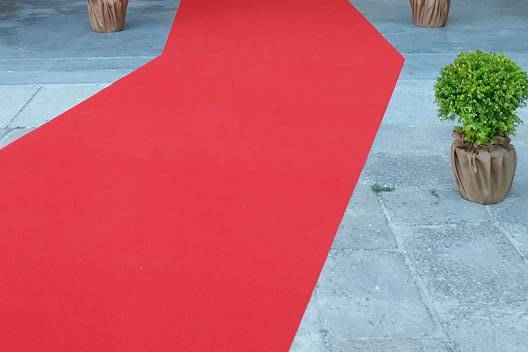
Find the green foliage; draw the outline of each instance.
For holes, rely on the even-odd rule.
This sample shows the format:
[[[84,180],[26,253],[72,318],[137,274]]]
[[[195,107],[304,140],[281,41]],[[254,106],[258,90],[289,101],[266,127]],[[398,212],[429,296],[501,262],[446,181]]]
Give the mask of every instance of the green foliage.
[[[464,138],[467,142],[478,145],[493,144],[496,136],[506,137],[515,134],[517,126],[522,122],[517,113],[517,108],[526,106],[528,98],[528,74],[514,61],[502,54],[477,52],[460,53],[454,62],[443,68],[435,84],[435,102],[439,105],[439,119],[457,121],[455,129],[464,134]]]
[[[380,184],[375,184],[371,186],[372,191],[377,194],[379,194],[385,192],[390,192],[394,191],[394,189],[393,187],[378,185]]]

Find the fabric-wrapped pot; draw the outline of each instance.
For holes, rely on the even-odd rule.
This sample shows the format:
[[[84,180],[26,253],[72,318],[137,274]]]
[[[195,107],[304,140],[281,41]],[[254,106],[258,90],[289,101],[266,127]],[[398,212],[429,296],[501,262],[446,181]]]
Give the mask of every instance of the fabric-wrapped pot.
[[[451,152],[451,160],[458,191],[463,198],[470,201],[482,204],[493,204],[501,202],[505,199],[511,188],[516,170],[517,158],[516,152],[514,146],[510,143],[510,139],[505,137],[496,137],[496,144],[480,146],[476,147],[465,142],[462,134],[455,131],[453,135],[455,139],[452,145]]]
[[[412,9],[412,17],[415,24],[422,27],[442,27],[446,25],[450,7],[450,0],[410,0],[410,4]]]
[[[96,32],[116,32],[124,29],[128,0],[88,0],[88,10],[91,28]]]

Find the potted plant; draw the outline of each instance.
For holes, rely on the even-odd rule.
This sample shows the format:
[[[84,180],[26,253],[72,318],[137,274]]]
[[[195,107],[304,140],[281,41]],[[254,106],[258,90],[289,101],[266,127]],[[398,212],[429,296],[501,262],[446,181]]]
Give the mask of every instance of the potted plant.
[[[450,0],[410,0],[410,6],[411,4],[413,22],[418,26],[425,27],[442,27],[446,25],[450,7]]]
[[[128,0],[88,0],[88,9],[90,24],[93,31],[98,32],[116,32],[124,29]]]
[[[508,138],[515,134],[517,126],[522,122],[516,111],[518,108],[526,106],[528,98],[528,74],[514,61],[502,54],[489,53],[477,51],[473,52],[460,53],[454,62],[443,68],[435,84],[435,102],[439,105],[439,119],[457,121],[453,134],[455,139],[451,149],[452,166],[458,190],[462,197],[468,200],[483,204],[493,204],[503,201],[511,189],[516,167],[517,158],[515,149]]]

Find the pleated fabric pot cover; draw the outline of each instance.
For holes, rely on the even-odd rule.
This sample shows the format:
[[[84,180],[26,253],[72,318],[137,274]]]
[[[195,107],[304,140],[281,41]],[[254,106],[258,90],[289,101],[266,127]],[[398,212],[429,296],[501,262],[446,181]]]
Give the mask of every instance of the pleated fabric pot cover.
[[[115,32],[123,30],[125,25],[126,13],[128,2],[128,0],[88,0],[88,10],[91,27],[94,32]]]
[[[493,204],[501,202],[505,199],[511,188],[515,173],[517,161],[517,157],[515,149],[508,137],[496,137],[496,143],[490,145],[474,146],[465,142],[461,133],[453,132],[454,140],[451,150],[451,156],[452,166],[456,181],[458,191],[463,198],[476,203],[485,204]]]
[[[412,17],[415,24],[422,27],[442,27],[446,25],[449,13],[450,5],[450,0],[410,0],[410,4],[412,9]]]

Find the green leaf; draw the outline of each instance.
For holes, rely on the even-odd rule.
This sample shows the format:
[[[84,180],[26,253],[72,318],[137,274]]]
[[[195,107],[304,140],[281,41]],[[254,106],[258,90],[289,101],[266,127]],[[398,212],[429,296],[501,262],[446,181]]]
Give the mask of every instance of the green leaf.
[[[438,115],[441,120],[452,120],[457,122],[455,129],[463,133],[466,141],[476,144],[494,144],[496,136],[503,136],[514,135],[518,126],[522,122],[517,113],[518,108],[528,106],[528,74],[514,61],[502,54],[490,53],[476,51],[474,52],[463,52],[458,55],[454,62],[442,68],[434,86],[435,102],[438,106]]]

